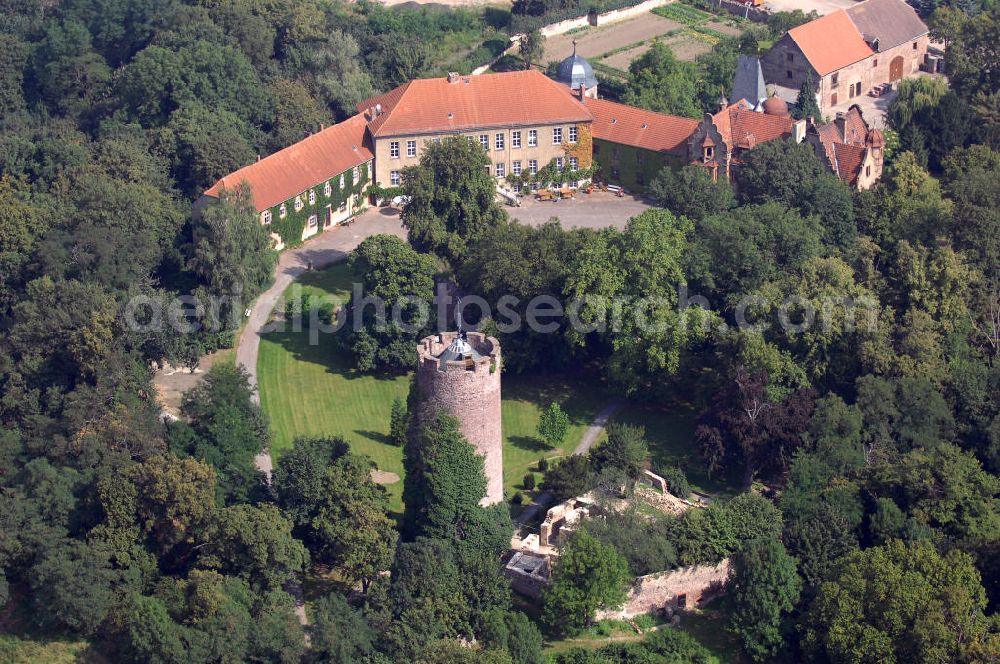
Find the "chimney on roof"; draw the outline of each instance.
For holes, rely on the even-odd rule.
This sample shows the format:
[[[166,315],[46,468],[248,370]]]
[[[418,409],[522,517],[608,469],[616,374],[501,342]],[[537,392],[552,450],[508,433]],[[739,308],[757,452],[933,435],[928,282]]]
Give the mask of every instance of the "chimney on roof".
[[[262,155],[258,154],[256,156],[256,161],[259,162],[261,160],[261,156]]]
[[[375,104],[375,117],[378,117],[382,112],[382,107],[380,103]]]
[[[805,139],[806,131],[806,120],[797,120],[792,127],[792,135],[795,142],[800,144]]]
[[[846,115],[842,112],[836,112],[835,125],[840,135],[845,141],[847,140],[846,123]]]
[[[447,76],[447,80],[449,84],[457,83],[460,79],[460,74],[457,72],[448,72]]]

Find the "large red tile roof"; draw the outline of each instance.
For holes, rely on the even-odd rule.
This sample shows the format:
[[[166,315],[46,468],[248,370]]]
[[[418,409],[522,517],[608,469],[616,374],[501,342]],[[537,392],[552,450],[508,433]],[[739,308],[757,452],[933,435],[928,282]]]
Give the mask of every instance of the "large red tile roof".
[[[385,94],[367,100],[358,105],[358,110],[369,119],[369,129],[374,137],[465,131],[478,128],[548,124],[563,122],[590,121],[591,115],[580,101],[571,96],[565,86],[534,70],[526,70],[474,76],[460,76],[453,83],[447,78],[416,79]],[[381,104],[381,114],[368,112]]]
[[[219,197],[224,189],[236,188],[243,180],[249,184],[255,207],[260,212],[292,198],[310,188],[373,158],[373,154],[365,143],[365,120],[363,116],[358,115],[325,129],[222,178],[204,193],[208,196]]]
[[[755,145],[768,141],[790,135],[795,121],[791,117],[772,115],[753,111],[742,100],[713,115],[713,120],[723,137],[730,146],[745,149],[752,149]]]
[[[874,53],[862,37],[860,32],[844,10],[840,9],[824,16],[794,28],[787,33],[794,41],[818,74],[822,76],[864,59]]]
[[[698,120],[668,115],[629,106],[602,99],[586,98],[583,103],[593,116],[592,133],[594,138],[654,151],[662,151],[686,156],[686,142],[699,124]]]

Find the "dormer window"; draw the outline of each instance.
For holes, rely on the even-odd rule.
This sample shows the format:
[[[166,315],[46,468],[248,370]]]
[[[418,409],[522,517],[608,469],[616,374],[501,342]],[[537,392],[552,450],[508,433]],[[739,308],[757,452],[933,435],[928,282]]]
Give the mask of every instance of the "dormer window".
[[[297,195],[294,200],[294,210],[297,212],[301,210],[304,206],[301,195]]]
[[[264,225],[269,225],[272,220],[272,214],[270,210],[264,210],[261,214],[261,223]]]
[[[287,216],[287,208],[286,204],[282,203],[279,208],[279,217],[283,219]]]
[[[712,160],[714,157],[714,146],[705,146],[703,149],[703,158],[705,162]]]
[[[330,182],[329,181],[325,183],[324,188],[324,195],[329,198],[332,194],[332,187]]]

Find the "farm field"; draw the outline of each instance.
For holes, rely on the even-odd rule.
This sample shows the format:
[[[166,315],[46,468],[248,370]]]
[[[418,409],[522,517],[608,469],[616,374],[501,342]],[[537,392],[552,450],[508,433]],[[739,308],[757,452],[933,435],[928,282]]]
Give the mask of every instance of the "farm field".
[[[685,4],[673,3],[655,9],[650,13],[610,25],[573,31],[549,38],[545,46],[548,60],[560,61],[572,52],[574,39],[578,54],[589,59],[595,67],[607,73],[626,73],[631,62],[643,55],[657,41],[664,41],[679,60],[693,61],[700,55],[709,52],[716,43],[725,38],[739,36],[743,20],[733,17],[720,17]]]

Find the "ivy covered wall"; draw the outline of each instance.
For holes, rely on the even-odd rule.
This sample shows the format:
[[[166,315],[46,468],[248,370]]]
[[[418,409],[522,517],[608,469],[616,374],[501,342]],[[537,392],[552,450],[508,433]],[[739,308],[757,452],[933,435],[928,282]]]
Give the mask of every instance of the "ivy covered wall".
[[[600,167],[602,179],[608,183],[620,185],[630,192],[646,192],[649,184],[666,165],[675,168],[682,166],[684,161],[681,157],[610,142],[594,138],[594,160]],[[617,160],[615,157],[617,148]]]
[[[357,182],[353,183],[353,167],[327,181],[321,182],[300,194],[303,206],[299,211],[295,210],[295,196],[283,203],[286,208],[286,214],[283,219],[280,213],[281,204],[270,208],[271,216],[270,232],[278,234],[287,248],[301,244],[309,217],[315,213],[318,217],[317,233],[322,231],[327,206],[331,206],[336,216],[341,205],[356,194],[360,194],[361,204],[352,212],[357,213],[366,205],[365,190],[371,181],[372,163],[369,161],[359,166],[359,177]],[[309,191],[315,192],[315,204],[309,204]],[[325,186],[328,181],[331,186],[330,196],[325,196]],[[344,188],[340,187],[340,176],[344,177]]]

